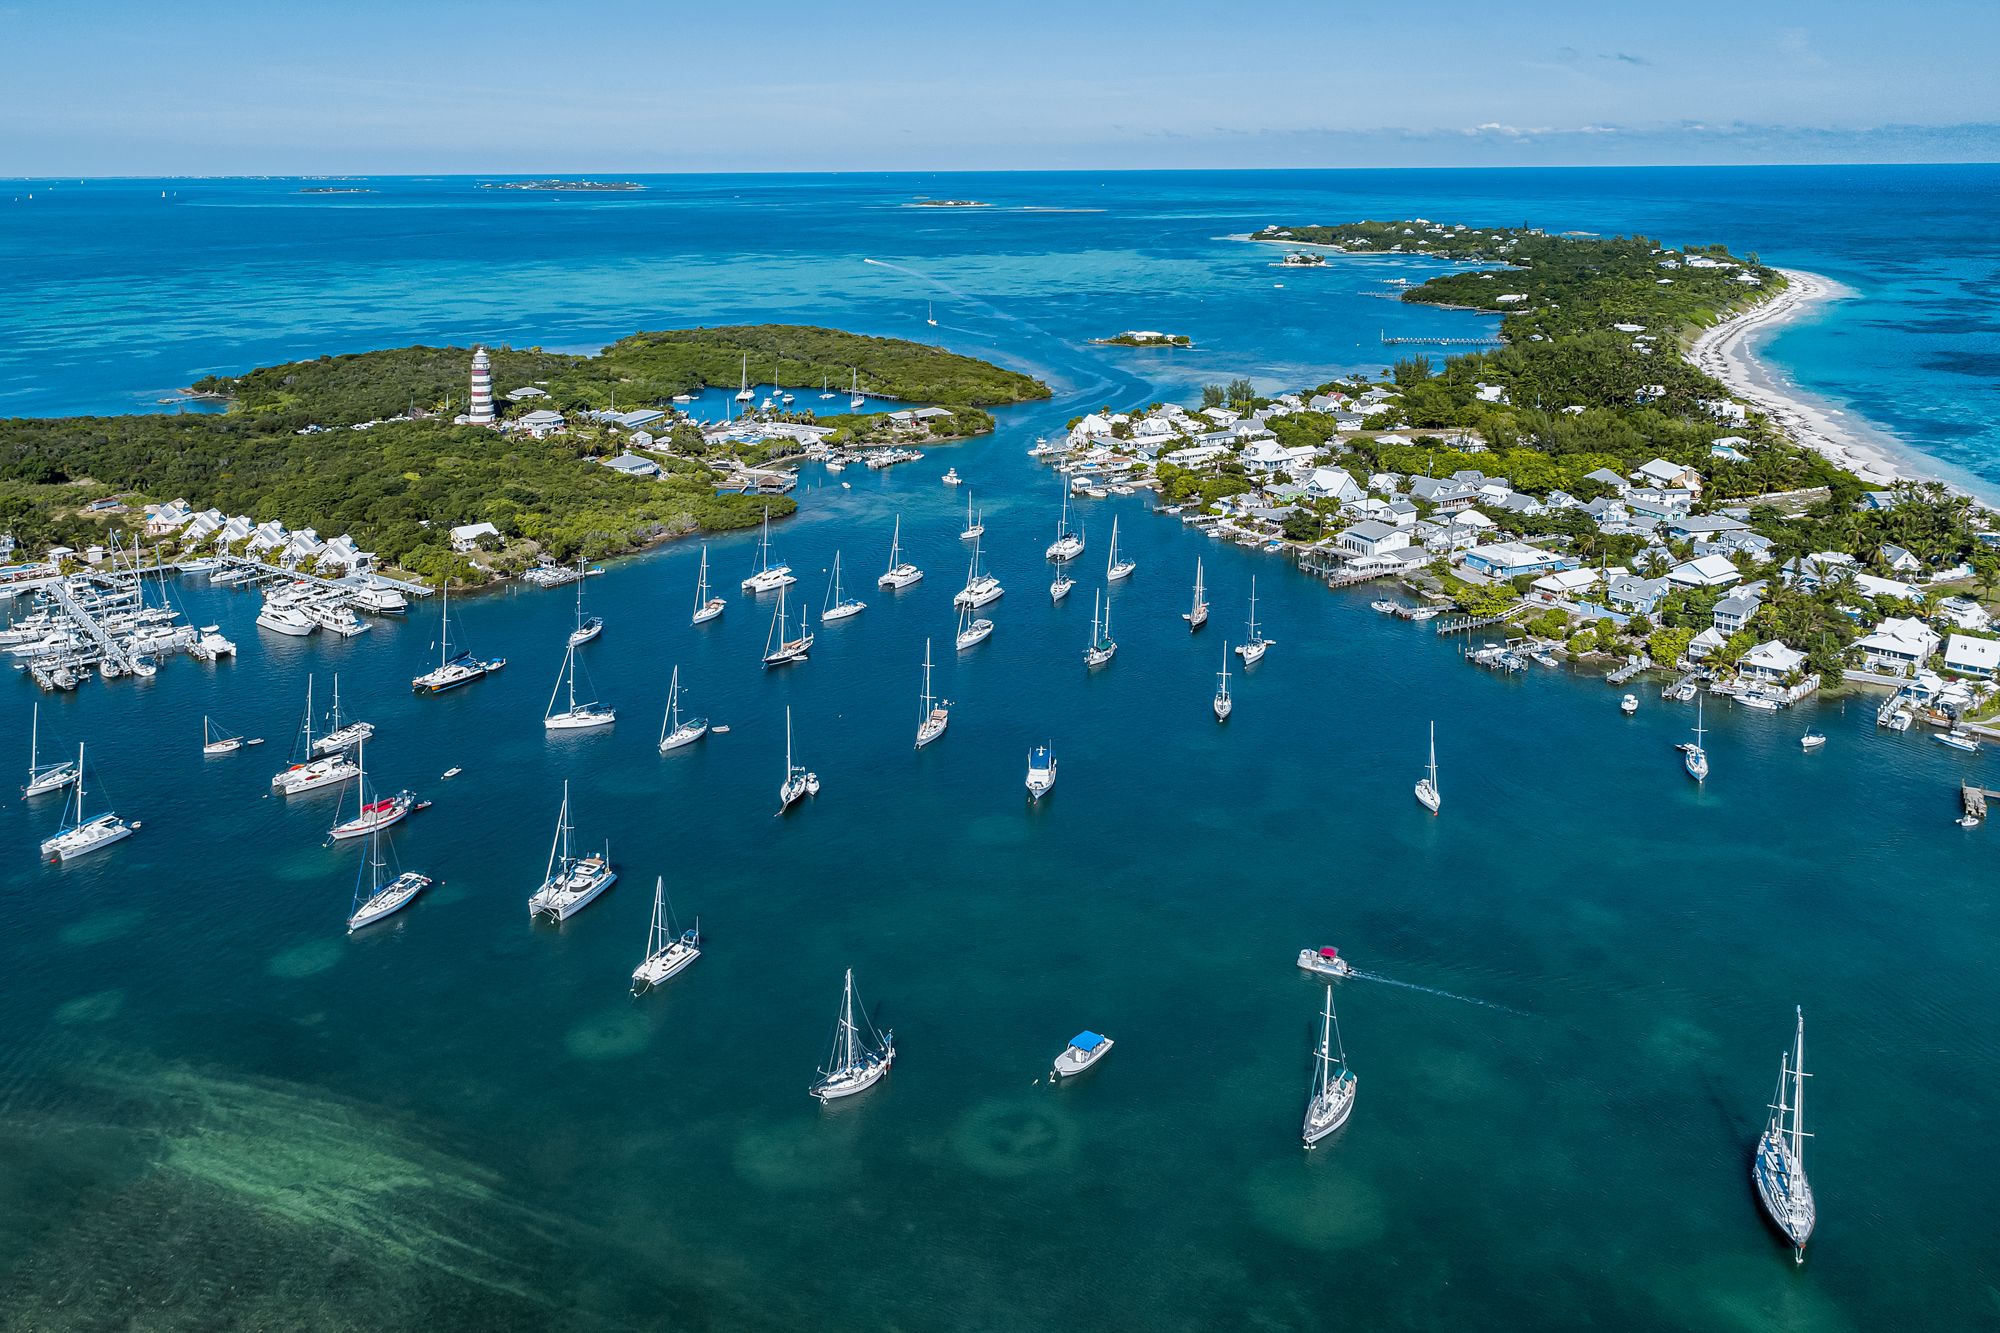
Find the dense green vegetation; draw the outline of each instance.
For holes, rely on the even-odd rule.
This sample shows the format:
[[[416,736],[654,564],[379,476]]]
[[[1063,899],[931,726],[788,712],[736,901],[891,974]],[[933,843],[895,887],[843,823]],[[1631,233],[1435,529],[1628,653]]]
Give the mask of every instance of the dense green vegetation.
[[[1025,375],[924,344],[807,326],[761,325],[635,333],[592,357],[507,348],[489,349],[496,395],[530,385],[545,389],[552,405],[564,410],[610,407],[669,406],[673,395],[739,384],[747,354],[750,381],[801,389],[858,382],[863,392],[905,401],[956,404],[1012,403],[1049,396],[1046,386]],[[239,376],[209,376],[192,386],[196,391],[228,396],[238,411],[273,415],[291,426],[346,424],[403,415],[413,407],[427,412],[462,411],[466,399],[471,348],[412,347],[321,358],[254,370]]]

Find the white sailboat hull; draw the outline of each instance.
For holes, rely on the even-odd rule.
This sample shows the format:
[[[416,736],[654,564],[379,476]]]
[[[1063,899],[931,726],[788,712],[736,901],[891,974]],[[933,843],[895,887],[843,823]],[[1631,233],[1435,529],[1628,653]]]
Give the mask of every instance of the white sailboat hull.
[[[390,884],[383,887],[357,909],[348,921],[348,931],[352,933],[403,909],[425,888],[433,882],[430,878],[414,872],[405,872]]]
[[[1060,577],[1050,584],[1050,593],[1052,602],[1060,602],[1074,588],[1074,580]]]
[[[917,567],[908,563],[899,565],[886,572],[878,578],[878,586],[891,589],[900,589],[909,587],[922,580],[924,573]]]
[[[313,754],[323,756],[351,749],[363,741],[372,738],[375,732],[373,724],[365,722],[355,722],[347,725],[316,739],[313,746]]]
[[[894,1050],[892,1046],[879,1057],[870,1057],[849,1068],[823,1078],[810,1089],[810,1093],[823,1103],[855,1095],[873,1086],[888,1072],[894,1058]]]
[[[1753,1181],[1765,1212],[1796,1249],[1802,1249],[1809,1239],[1816,1221],[1816,1208],[1809,1183],[1800,1164],[1776,1128],[1767,1128],[1758,1143],[1752,1168]]]
[[[964,587],[954,598],[954,607],[977,609],[999,599],[1004,593],[1004,588],[990,576],[985,576]]]
[[[65,862],[109,846],[130,836],[136,828],[113,814],[106,813],[43,841],[40,846],[43,859],[52,862]]]
[[[714,619],[720,616],[726,608],[726,602],[720,598],[712,598],[693,613],[691,623],[698,625]]]
[[[1309,1147],[1340,1129],[1350,1118],[1356,1097],[1357,1081],[1350,1073],[1329,1086],[1325,1095],[1316,1095],[1308,1105],[1302,1129],[1304,1144]]]
[[[579,646],[595,639],[602,633],[604,626],[603,618],[594,616],[589,618],[577,629],[568,636],[568,646]]]
[[[866,603],[856,600],[850,600],[835,605],[825,610],[820,618],[822,623],[837,621],[857,615],[866,608]]]
[[[1086,544],[1080,537],[1069,535],[1060,538],[1050,544],[1045,553],[1045,558],[1052,561],[1059,560],[1067,561],[1075,559],[1083,553]]]
[[[1260,661],[1265,654],[1268,645],[1267,641],[1254,641],[1237,646],[1234,651],[1240,656],[1246,666],[1253,665]]]
[[[615,721],[615,709],[608,709],[583,706],[575,709],[549,715],[544,720],[545,729],[549,731],[575,731],[591,729],[612,725]]]
[[[700,948],[681,940],[676,940],[672,944],[647,958],[633,973],[633,988],[635,995],[661,984],[689,966],[700,957]]]
[[[956,648],[962,651],[974,646],[988,638],[993,633],[994,623],[983,618],[974,621],[963,631],[956,635]]]
[[[271,787],[281,795],[299,794],[341,784],[358,774],[358,768],[339,756],[330,756],[306,764],[296,765],[274,776]]]
[[[617,872],[600,856],[591,856],[579,861],[567,873],[551,876],[531,898],[529,904],[531,915],[541,915],[560,923],[589,904],[617,879]]]
[[[1428,778],[1420,781],[1415,785],[1414,793],[1417,801],[1433,814],[1438,814],[1441,806],[1441,797],[1433,783]]]
[[[1120,581],[1130,576],[1136,570],[1136,562],[1128,561],[1122,561],[1110,566],[1107,570],[1107,582],[1113,582]]]
[[[701,739],[708,733],[709,727],[705,720],[684,723],[661,739],[658,746],[661,753],[684,747]]]
[[[64,764],[34,776],[23,790],[23,798],[41,795],[68,788],[76,779],[76,771],[72,765]]]
[[[920,749],[941,737],[946,731],[948,724],[948,718],[942,709],[937,709],[920,725],[916,733],[915,747]]]
[[[1218,721],[1227,719],[1233,710],[1233,699],[1225,694],[1218,693],[1213,700],[1213,710]]]
[[[743,580],[741,586],[744,592],[761,593],[774,591],[795,584],[796,580],[788,566],[773,566]]]

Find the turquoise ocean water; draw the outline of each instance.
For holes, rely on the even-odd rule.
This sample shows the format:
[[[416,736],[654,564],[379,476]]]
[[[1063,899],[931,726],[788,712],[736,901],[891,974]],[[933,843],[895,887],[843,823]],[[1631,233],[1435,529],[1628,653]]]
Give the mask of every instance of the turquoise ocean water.
[[[0,807],[8,923],[0,947],[0,1327],[53,1328],[1257,1327],[1767,1329],[1976,1326],[1998,1318],[1991,1172],[1977,1143],[1996,1112],[1990,849],[1951,824],[1955,783],[1991,761],[1876,732],[1865,703],[1769,716],[1711,709],[1713,778],[1696,791],[1671,750],[1693,719],[1647,690],[1633,720],[1593,675],[1488,676],[1434,638],[1260,556],[1205,541],[1135,499],[1085,503],[1091,546],[1066,604],[1045,595],[1057,484],[1024,450],[1085,407],[1169,398],[1236,373],[1277,389],[1381,364],[1380,333],[1455,333],[1471,318],[1377,299],[1416,261],[1277,271],[1267,250],[1218,239],[1272,222],[1409,215],[1714,240],[1836,277],[1861,295],[1769,343],[1785,374],[1948,466],[1994,487],[1991,168],[657,179],[638,195],[553,198],[398,178],[362,195],[300,196],[297,182],[18,183],[0,192],[0,412],[140,410],[201,372],[424,339],[590,347],[638,327],[779,319],[930,338],[1042,374],[1056,399],[1002,412],[998,433],[890,471],[803,472],[800,510],[773,538],[817,607],[835,550],[869,605],[788,672],[758,670],[771,604],[735,595],[753,537],[710,544],[729,612],[690,628],[696,545],[617,562],[587,592],[609,629],[581,654],[617,728],[551,743],[538,726],[573,607],[567,593],[511,590],[464,600],[460,633],[507,671],[438,700],[408,693],[435,640],[435,605],[344,644],[260,633],[253,598],[188,584],[175,595],[243,643],[240,658],[45,700],[45,743],[87,741],[111,799],[146,828],[122,846],[65,870],[33,864],[55,803]],[[370,767],[437,802],[397,831],[397,857],[445,881],[390,925],[343,935],[356,854],[321,847],[333,800],[267,798],[305,696],[339,670],[343,701],[381,728]],[[1759,1218],[1746,1169],[1796,1003],[1806,1006],[1818,1235],[1800,1269]],[[1343,982],[1338,1001],[1361,1097],[1351,1126],[1312,1154],[1297,1143],[1320,993],[1291,959],[1329,942],[1384,980]],[[805,1097],[848,965],[901,1056],[880,1089],[827,1111]],[[585,845],[609,839],[622,882],[560,930],[527,921],[565,777]],[[965,493],[937,483],[947,464],[968,478],[1006,594],[987,645],[951,651]],[[657,874],[708,938],[699,964],[644,1001],[628,996]],[[1140,572],[1113,593],[1119,658],[1092,675],[1080,662],[1112,515]],[[1255,577],[1271,650],[1218,727],[1207,701]],[[732,730],[664,759],[653,748],[673,666],[695,706]],[[773,819],[787,704],[823,794],[786,820]],[[955,711],[941,743],[911,752],[925,637]],[[1036,1081],[1080,1027],[1115,1036],[1117,1051],[1074,1087]],[[1201,347],[1177,355],[1088,347],[1085,339],[1132,326],[1191,332]],[[896,515],[926,581],[900,596],[873,589]],[[271,744],[207,761],[196,745],[204,713]],[[1062,763],[1053,798],[1026,806],[1026,750],[1050,739]],[[1444,817],[1410,799],[1437,719]],[[1216,612],[1198,636],[1178,619],[1200,557]],[[24,753],[32,686],[15,682],[4,734]],[[921,194],[990,199],[991,210],[910,210]]]

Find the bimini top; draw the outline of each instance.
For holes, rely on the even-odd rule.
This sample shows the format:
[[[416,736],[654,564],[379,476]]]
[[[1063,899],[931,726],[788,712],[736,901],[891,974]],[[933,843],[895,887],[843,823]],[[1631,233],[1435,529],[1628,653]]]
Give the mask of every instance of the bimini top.
[[[1093,1051],[1103,1044],[1106,1039],[1095,1032],[1086,1030],[1077,1036],[1069,1043],[1070,1047],[1086,1052]]]
[[[1321,947],[1318,952],[1321,957],[1327,959],[1332,959],[1337,957],[1337,948],[1331,947]]]

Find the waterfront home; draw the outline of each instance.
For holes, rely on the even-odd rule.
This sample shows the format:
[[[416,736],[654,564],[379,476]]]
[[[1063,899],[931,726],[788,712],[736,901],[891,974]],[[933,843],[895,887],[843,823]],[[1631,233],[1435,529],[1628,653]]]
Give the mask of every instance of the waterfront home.
[[[603,466],[627,476],[642,479],[657,478],[663,474],[660,465],[653,460],[628,452],[600,460]]]
[[[1410,480],[1409,493],[1413,499],[1426,502],[1439,512],[1450,513],[1467,508],[1472,504],[1476,493],[1472,488],[1457,480],[1421,477]]]
[[[1638,468],[1631,476],[1635,483],[1661,489],[1686,489],[1698,495],[1702,488],[1702,478],[1694,468],[1674,463],[1656,457]]]
[[[253,555],[281,549],[287,542],[290,536],[284,524],[276,520],[268,520],[255,528],[249,536],[246,546],[246,553]]]
[[[190,549],[196,545],[211,538],[224,527],[225,519],[219,510],[211,508],[193,516],[182,532],[181,537],[184,549]]]
[[[1227,445],[1219,443],[1196,444],[1170,452],[1161,457],[1159,461],[1183,468],[1198,468],[1227,456],[1233,452]]]
[[[1985,678],[1992,677],[2000,665],[2000,641],[1954,633],[1947,638],[1943,659],[1943,666],[1949,670]]]
[[[1317,497],[1333,499],[1344,503],[1362,499],[1365,493],[1350,473],[1341,467],[1321,466],[1313,469],[1306,482],[1306,491]]]
[[[1753,618],[1762,605],[1761,598],[1753,591],[1745,588],[1719,600],[1714,606],[1712,616],[1712,626],[1722,636],[1727,637],[1748,628]]]
[[[1597,584],[1599,576],[1597,571],[1586,568],[1555,570],[1534,580],[1530,589],[1542,600],[1552,602],[1572,599],[1586,594]]]
[[[280,562],[288,568],[294,568],[308,561],[317,560],[325,548],[325,544],[319,540],[315,530],[308,528],[290,534],[280,553]]]
[[[1615,608],[1631,614],[1651,614],[1672,587],[1665,578],[1643,578],[1628,574],[1609,577],[1606,586],[1607,601]]]
[[[1869,664],[1894,670],[1913,669],[1922,665],[1939,647],[1939,635],[1924,622],[1913,617],[1889,617],[1880,622],[1869,634],[1856,641],[1853,646]]]
[[[323,573],[363,573],[373,565],[373,553],[360,550],[354,538],[345,533],[326,543],[318,555],[319,570]]]
[[[1749,678],[1779,683],[1802,669],[1806,661],[1805,655],[1789,647],[1781,641],[1773,640],[1757,645],[1746,652],[1737,664],[1740,674]]]
[[[1741,574],[1729,560],[1719,555],[1709,555],[1675,566],[1667,576],[1670,581],[1682,587],[1693,588],[1725,587],[1741,580]]]
[[[1351,556],[1367,558],[1382,556],[1394,551],[1407,549],[1411,544],[1410,531],[1372,520],[1356,524],[1340,533],[1336,540],[1337,547]]]
[[[1702,661],[1723,647],[1728,636],[1712,626],[1693,635],[1685,651],[1685,658],[1691,662]]]
[[[1228,427],[1241,419],[1241,414],[1230,408],[1222,406],[1217,406],[1201,410],[1200,415],[1205,417],[1222,427]]]
[[[1268,475],[1281,470],[1289,472],[1310,464],[1318,451],[1308,446],[1287,447],[1280,445],[1273,439],[1259,439],[1243,449],[1239,459],[1247,470]]]
[[[476,549],[480,538],[487,536],[499,537],[499,530],[489,521],[450,528],[449,536],[453,551],[461,554],[468,553]]]
[[[1462,561],[1465,568],[1493,579],[1508,580],[1524,575],[1540,575],[1551,571],[1572,568],[1575,562],[1568,557],[1523,544],[1509,542],[1476,546],[1465,552]]]

